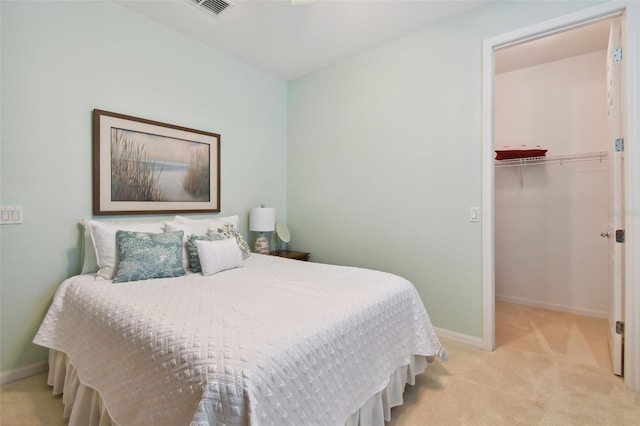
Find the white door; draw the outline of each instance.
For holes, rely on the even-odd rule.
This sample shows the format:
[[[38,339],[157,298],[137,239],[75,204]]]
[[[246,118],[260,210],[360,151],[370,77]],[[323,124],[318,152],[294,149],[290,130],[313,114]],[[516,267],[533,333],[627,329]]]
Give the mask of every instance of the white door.
[[[623,376],[623,336],[616,331],[616,322],[623,322],[624,296],[624,248],[620,235],[616,235],[616,230],[624,230],[624,151],[620,148],[616,149],[616,141],[623,141],[622,124],[621,96],[622,74],[621,49],[621,36],[620,19],[611,23],[609,42],[607,65],[608,119],[609,123],[610,206],[608,231],[603,236],[608,236],[609,255],[609,343],[614,374]],[[621,142],[617,142],[619,148]]]

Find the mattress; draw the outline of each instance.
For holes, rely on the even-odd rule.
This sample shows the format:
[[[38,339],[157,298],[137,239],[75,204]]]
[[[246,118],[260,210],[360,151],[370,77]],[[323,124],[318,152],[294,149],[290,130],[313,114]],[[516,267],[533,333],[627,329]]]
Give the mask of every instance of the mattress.
[[[115,284],[91,274],[72,277],[62,283],[33,342],[63,354],[78,382],[99,394],[101,408],[116,425],[180,425],[247,424],[258,425],[345,424],[375,396],[387,389],[391,379],[419,357],[443,356],[444,352],[417,291],[411,283],[396,275],[365,269],[296,261],[277,257],[252,254],[242,267],[207,277],[191,273],[184,277]]]

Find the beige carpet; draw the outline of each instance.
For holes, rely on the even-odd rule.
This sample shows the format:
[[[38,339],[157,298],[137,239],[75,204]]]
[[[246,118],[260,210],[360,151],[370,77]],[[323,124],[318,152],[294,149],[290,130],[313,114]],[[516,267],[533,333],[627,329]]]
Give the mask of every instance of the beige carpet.
[[[67,421],[63,417],[62,396],[53,396],[51,389],[46,383],[48,373],[44,373],[0,387],[0,426],[38,426],[42,425],[51,426],[67,425]]]
[[[607,342],[607,321],[517,305],[496,303],[496,351],[485,352],[450,342],[444,343],[451,354],[447,363],[435,363],[422,375],[417,377],[415,386],[406,388],[405,404],[392,410],[392,425],[627,425],[640,426],[640,394],[626,390],[622,379],[612,374]]]
[[[438,361],[431,364],[425,373],[417,377],[416,385],[407,387],[404,406],[393,408],[391,425],[593,425],[640,426],[640,394],[626,390],[622,380],[612,374],[606,340],[607,325],[605,320],[595,319],[516,305],[498,303],[496,310],[496,328],[497,349],[492,354],[442,339],[450,355],[449,361],[445,363]],[[0,425],[64,425],[61,398],[52,396],[50,388],[46,384],[46,374],[41,375],[3,386],[0,392]]]

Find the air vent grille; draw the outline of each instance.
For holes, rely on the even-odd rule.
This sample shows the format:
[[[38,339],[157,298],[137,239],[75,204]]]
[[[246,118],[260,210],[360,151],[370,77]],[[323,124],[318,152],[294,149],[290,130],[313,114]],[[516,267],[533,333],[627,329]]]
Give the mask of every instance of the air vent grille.
[[[221,0],[191,0],[191,3],[198,6],[202,10],[204,10],[216,16],[219,16],[233,4],[229,1]]]

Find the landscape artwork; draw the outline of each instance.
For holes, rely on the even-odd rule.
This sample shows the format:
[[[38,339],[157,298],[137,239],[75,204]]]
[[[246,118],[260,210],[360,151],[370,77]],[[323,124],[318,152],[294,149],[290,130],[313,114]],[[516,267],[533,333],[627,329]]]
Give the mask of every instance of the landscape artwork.
[[[94,214],[118,214],[219,211],[220,135],[100,110],[94,110]]]
[[[176,202],[209,201],[210,194],[209,181],[210,164],[209,157],[209,145],[201,143],[122,129],[111,128],[111,201],[167,201]]]

